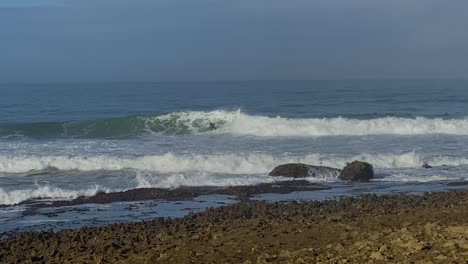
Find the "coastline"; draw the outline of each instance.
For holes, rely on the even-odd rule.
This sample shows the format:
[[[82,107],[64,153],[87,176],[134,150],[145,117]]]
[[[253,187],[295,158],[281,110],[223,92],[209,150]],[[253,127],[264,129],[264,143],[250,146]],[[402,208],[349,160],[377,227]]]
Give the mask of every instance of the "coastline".
[[[190,214],[182,218],[159,218],[146,222],[115,224],[102,227],[86,227],[74,230],[66,230],[55,233],[51,231],[35,233],[30,232],[18,233],[0,241],[0,263],[20,263],[115,263],[213,263],[337,263],[394,262],[411,261],[425,263],[450,260],[460,263],[468,258],[468,190],[416,195],[372,195],[323,201],[270,203],[249,201]]]

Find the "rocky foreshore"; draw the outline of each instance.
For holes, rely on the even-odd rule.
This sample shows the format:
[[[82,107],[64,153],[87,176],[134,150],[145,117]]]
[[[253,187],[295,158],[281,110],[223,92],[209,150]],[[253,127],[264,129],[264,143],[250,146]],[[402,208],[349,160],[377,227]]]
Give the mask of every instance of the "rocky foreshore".
[[[368,195],[357,198],[345,198],[338,201],[277,203],[245,202],[189,215],[179,219],[157,219],[147,222],[111,225],[103,227],[36,233],[19,233],[0,241],[0,263],[387,263],[465,263],[468,258],[468,191],[448,192],[427,194],[422,196],[412,195],[379,196]]]

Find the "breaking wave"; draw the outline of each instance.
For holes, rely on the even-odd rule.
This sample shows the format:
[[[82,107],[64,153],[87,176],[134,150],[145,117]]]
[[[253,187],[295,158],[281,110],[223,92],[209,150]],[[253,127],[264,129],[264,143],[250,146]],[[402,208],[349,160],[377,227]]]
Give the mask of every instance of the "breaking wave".
[[[219,177],[219,175],[204,172],[190,173],[178,173],[172,174],[162,177],[158,177],[147,171],[137,171],[136,178],[136,188],[175,188],[183,186],[217,186],[215,187],[228,186],[253,185],[264,183],[270,183],[287,179],[282,177],[272,177],[249,175],[245,176],[233,175],[226,177]]]
[[[373,164],[375,168],[419,168],[423,163],[428,163],[434,166],[448,165],[453,166],[468,165],[468,157],[437,156],[427,157],[414,152],[408,152],[400,154],[364,154],[345,156],[338,156],[315,154],[311,154],[303,156],[276,156],[265,154],[234,154],[200,155],[193,154],[179,155],[169,153],[162,155],[153,155],[137,157],[89,156],[39,156],[0,156],[0,172],[9,173],[23,173],[35,170],[37,171],[49,169],[86,171],[103,170],[117,170],[132,169],[163,173],[175,173],[191,171],[199,171],[223,174],[266,174],[279,164],[297,162],[338,168],[342,168],[346,163],[355,160],[366,161]]]
[[[348,162],[354,160],[366,161],[374,165],[377,174],[374,181],[407,182],[425,182],[463,179],[458,168],[450,167],[435,167],[434,170],[418,169],[426,162],[434,166],[459,166],[468,165],[468,157],[436,156],[429,157],[413,152],[398,154],[364,154],[345,156],[340,156],[313,154],[302,156],[276,156],[264,154],[185,155],[166,154],[135,157],[91,156],[93,157],[77,156],[72,157],[62,156],[45,156],[41,157],[33,156],[0,156],[0,173],[5,177],[19,177],[57,170],[64,171],[74,170],[81,171],[91,171],[106,170],[113,171],[122,170],[131,180],[124,180],[116,185],[112,183],[92,186],[77,186],[77,189],[65,189],[54,186],[53,173],[44,186],[35,185],[24,189],[9,190],[0,187],[0,204],[9,205],[36,199],[71,199],[83,196],[92,196],[99,192],[113,192],[136,188],[154,187],[159,188],[174,188],[184,186],[226,186],[249,185],[287,180],[289,178],[265,176],[276,166],[285,163],[295,162],[341,168]],[[307,180],[320,183],[337,181],[336,175],[325,175],[315,178],[307,178]]]
[[[297,118],[273,117],[251,115],[237,111],[224,111],[218,110],[207,112],[194,111],[188,112],[177,112],[159,115],[145,116],[137,116],[81,121],[15,124],[6,124],[0,125],[0,137],[9,138],[23,137],[36,138],[127,138],[152,134],[169,135],[178,135],[215,133],[237,135],[245,135],[263,137],[308,137],[352,135],[377,135],[382,134],[405,135],[438,134],[468,135],[468,119],[450,119],[418,117],[414,118],[394,117],[383,117],[368,119],[356,119],[339,117],[333,118]],[[210,122],[215,123],[218,129],[214,131],[209,130]]]
[[[10,205],[33,199],[39,199],[43,198],[54,199],[72,199],[77,198],[81,196],[92,196],[100,192],[110,192],[110,190],[102,189],[99,185],[88,189],[80,190],[66,190],[59,188],[47,186],[38,186],[35,188],[18,190],[6,191],[0,187],[0,204]]]

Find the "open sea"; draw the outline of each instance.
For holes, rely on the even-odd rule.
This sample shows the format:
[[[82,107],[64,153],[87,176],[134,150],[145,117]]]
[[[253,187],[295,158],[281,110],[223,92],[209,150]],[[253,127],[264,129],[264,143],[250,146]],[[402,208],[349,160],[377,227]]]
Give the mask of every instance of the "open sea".
[[[10,205],[31,199],[69,199],[81,196],[90,196],[102,191],[113,192],[145,187],[175,188],[181,186],[217,186],[250,185],[287,179],[269,177],[268,172],[281,163],[296,162],[341,168],[348,162],[355,160],[366,161],[374,165],[376,176],[370,183],[358,186],[342,184],[338,179],[324,176],[307,180],[321,183],[331,188],[328,192],[338,196],[353,193],[420,192],[449,189],[452,182],[468,181],[468,80],[348,80],[344,81],[267,81],[223,82],[38,84],[0,84],[0,205]],[[217,130],[209,130],[209,122],[216,123]],[[432,165],[431,169],[421,168],[424,163]]]

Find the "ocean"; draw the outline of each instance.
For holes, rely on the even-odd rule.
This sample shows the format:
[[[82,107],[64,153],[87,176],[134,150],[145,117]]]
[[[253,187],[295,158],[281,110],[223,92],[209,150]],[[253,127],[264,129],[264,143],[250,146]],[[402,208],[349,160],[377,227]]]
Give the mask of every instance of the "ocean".
[[[297,162],[341,168],[348,162],[359,160],[371,163],[375,170],[375,178],[369,183],[358,186],[344,184],[336,178],[327,176],[307,179],[327,186],[334,195],[346,195],[350,193],[423,192],[450,188],[452,182],[468,181],[468,80],[341,80],[337,81],[263,81],[217,82],[131,83],[86,83],[0,84],[0,205],[13,205],[27,200],[44,199],[70,199],[82,196],[91,196],[99,192],[113,192],[146,187],[173,188],[183,186],[222,186],[249,185],[287,180],[268,176],[269,171],[281,163]],[[428,169],[420,167],[426,162],[434,168]],[[210,122],[214,123],[217,129],[209,130]]]

